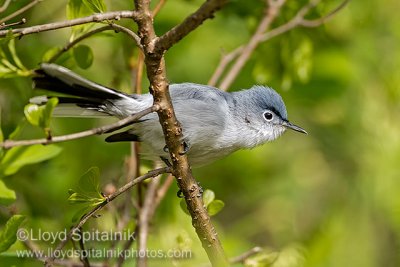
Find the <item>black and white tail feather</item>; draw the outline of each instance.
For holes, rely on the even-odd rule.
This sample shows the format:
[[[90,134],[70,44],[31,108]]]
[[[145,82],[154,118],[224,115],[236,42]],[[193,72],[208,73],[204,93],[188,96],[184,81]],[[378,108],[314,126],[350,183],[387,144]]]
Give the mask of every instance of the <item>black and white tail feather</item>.
[[[38,88],[61,94],[68,95],[68,97],[58,96],[60,104],[56,108],[54,112],[54,116],[59,117],[93,117],[116,116],[123,117],[124,114],[120,114],[117,110],[112,109],[113,102],[125,100],[130,102],[136,97],[133,95],[128,95],[110,88],[103,86],[86,79],[59,65],[42,63],[40,69],[35,72],[39,75],[33,78],[33,88],[36,89]],[[41,104],[46,102],[48,98],[47,96],[39,96],[31,99],[30,103]]]
[[[59,94],[68,95],[62,96],[56,95],[60,101],[53,113],[53,117],[69,117],[94,118],[112,116],[122,118],[137,112],[151,105],[151,100],[135,95],[129,95],[95,83],[80,76],[66,68],[58,65],[43,63],[40,69],[36,71],[37,75],[33,79],[33,89],[42,89]],[[120,132],[109,137],[105,140],[109,142],[126,141],[139,141],[137,135],[127,132]],[[51,96],[37,96],[30,99],[30,102],[36,104],[45,104]]]

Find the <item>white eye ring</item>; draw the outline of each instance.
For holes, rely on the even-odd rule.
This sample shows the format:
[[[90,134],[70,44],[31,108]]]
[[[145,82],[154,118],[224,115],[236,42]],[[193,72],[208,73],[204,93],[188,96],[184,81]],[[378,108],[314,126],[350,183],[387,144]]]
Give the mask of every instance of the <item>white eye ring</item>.
[[[265,111],[263,114],[264,119],[267,121],[272,121],[274,116],[272,115],[274,114],[270,111]]]

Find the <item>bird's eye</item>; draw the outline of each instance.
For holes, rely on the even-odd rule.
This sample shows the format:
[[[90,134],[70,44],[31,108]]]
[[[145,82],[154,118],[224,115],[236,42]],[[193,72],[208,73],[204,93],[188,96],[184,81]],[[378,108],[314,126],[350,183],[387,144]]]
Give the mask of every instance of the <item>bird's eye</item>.
[[[265,119],[268,121],[271,121],[273,118],[273,114],[269,111],[265,111],[267,112],[263,112],[265,113],[263,114]]]

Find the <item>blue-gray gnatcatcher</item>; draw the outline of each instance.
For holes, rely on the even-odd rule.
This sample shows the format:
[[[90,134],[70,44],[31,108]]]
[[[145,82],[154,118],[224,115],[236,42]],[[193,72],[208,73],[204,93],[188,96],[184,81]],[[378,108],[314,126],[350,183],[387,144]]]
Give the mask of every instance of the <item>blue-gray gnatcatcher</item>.
[[[276,139],[288,128],[299,132],[306,133],[304,129],[289,122],[285,105],[280,95],[272,89],[264,86],[254,86],[250,89],[231,93],[222,91],[210,86],[188,83],[169,85],[171,97],[176,115],[182,126],[184,139],[188,147],[188,157],[191,164],[195,166],[205,165],[240,149],[248,149]],[[153,103],[152,94],[130,95],[99,85],[84,78],[63,67],[53,64],[43,64],[37,72],[38,76],[34,78],[34,87],[69,95],[74,97],[59,97],[59,105],[54,112],[54,116],[83,117],[114,116],[120,118],[136,113],[150,107]],[[149,158],[162,157],[169,157],[165,147],[165,141],[158,117],[154,112],[142,118],[140,122],[133,125],[129,130],[111,135],[105,140],[109,142],[124,141],[139,141],[143,142],[144,155]],[[47,97],[32,97],[31,102],[40,104],[45,102]]]

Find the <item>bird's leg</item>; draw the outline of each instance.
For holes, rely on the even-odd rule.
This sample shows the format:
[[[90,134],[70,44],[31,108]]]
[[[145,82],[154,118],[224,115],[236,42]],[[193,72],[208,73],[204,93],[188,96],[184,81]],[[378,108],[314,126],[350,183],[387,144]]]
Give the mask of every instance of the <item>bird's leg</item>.
[[[168,166],[166,167],[170,167],[171,169],[172,165],[168,159],[166,157],[160,156],[160,159]]]
[[[178,198],[183,198],[184,196],[182,190],[178,190],[176,194]]]
[[[169,150],[166,144],[163,149],[163,150],[165,153],[169,153]]]

